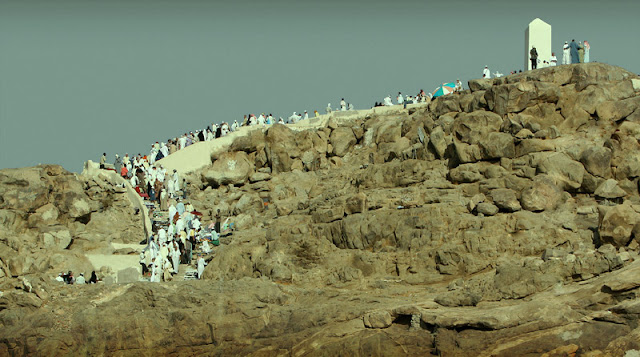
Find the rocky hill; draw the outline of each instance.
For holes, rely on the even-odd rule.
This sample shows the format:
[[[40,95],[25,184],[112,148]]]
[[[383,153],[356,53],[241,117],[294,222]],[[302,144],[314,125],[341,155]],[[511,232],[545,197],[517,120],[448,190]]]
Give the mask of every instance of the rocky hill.
[[[144,234],[142,221],[116,184],[98,176],[74,176],[55,166],[0,171],[0,270],[0,355],[249,355],[260,356],[301,355],[584,356],[630,356],[640,354],[640,262],[637,258],[640,247],[640,78],[620,68],[596,63],[546,68],[495,79],[469,81],[469,90],[406,109],[399,107],[345,116],[337,112],[321,127],[298,131],[283,125],[248,132],[211,156],[211,164],[189,174],[189,199],[208,221],[219,209],[238,229],[217,246],[201,281],[180,281],[165,283],[102,284],[73,288],[52,284],[50,277],[64,266],[87,270],[86,251],[110,250],[109,242],[135,243]]]

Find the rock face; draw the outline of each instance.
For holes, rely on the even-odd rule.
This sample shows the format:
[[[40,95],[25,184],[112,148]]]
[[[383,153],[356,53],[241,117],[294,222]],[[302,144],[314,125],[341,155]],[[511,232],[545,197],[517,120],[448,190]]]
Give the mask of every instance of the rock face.
[[[163,355],[405,355],[484,356],[559,355],[620,356],[640,348],[639,310],[640,172],[637,75],[605,64],[591,63],[546,68],[494,79],[470,81],[469,90],[405,110],[399,108],[370,110],[366,115],[332,116],[325,125],[302,130],[277,124],[234,141],[227,152],[212,158],[212,165],[191,176],[188,195],[206,223],[218,209],[239,228],[232,236],[222,238],[200,281],[178,281],[162,284],[131,283],[72,290],[52,285],[38,275],[63,259],[82,259],[81,251],[100,248],[105,241],[128,240],[129,224],[117,232],[107,228],[123,216],[123,204],[104,182],[78,180],[54,166],[0,172],[0,269],[0,355],[51,354],[139,354],[147,349]],[[31,279],[32,293],[17,276]],[[34,250],[55,253],[46,259]],[[122,280],[136,280],[123,271]]]

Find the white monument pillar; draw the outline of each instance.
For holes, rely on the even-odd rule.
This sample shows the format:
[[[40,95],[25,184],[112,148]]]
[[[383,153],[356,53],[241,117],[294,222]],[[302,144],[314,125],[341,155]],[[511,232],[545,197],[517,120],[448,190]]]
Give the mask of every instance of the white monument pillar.
[[[530,51],[533,46],[535,46],[538,53],[538,60],[539,58],[538,68],[540,68],[540,64],[545,60],[549,62],[551,55],[551,26],[540,19],[536,17],[528,26],[525,31],[525,61],[524,66],[525,70],[531,70]]]

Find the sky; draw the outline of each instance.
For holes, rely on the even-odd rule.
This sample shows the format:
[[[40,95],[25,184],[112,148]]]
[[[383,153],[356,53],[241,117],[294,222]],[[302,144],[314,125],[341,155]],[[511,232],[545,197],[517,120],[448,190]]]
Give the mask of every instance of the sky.
[[[421,88],[430,93],[439,83],[480,78],[484,65],[502,73],[522,69],[525,28],[536,17],[552,25],[552,46],[560,62],[562,44],[567,40],[589,40],[591,60],[617,65],[640,74],[637,15],[640,9],[640,1],[544,0],[533,1],[497,0],[433,1],[421,0],[371,1],[235,0],[215,1],[193,0],[101,0],[0,0],[0,169],[36,165],[42,163],[59,164],[69,171],[80,172],[86,159],[98,161],[104,151],[111,163],[116,155],[148,153],[150,145],[218,122],[240,120],[246,113],[269,113],[286,118],[295,112],[323,110],[330,101],[335,109],[342,97],[357,109],[367,109],[387,95],[416,94]]]

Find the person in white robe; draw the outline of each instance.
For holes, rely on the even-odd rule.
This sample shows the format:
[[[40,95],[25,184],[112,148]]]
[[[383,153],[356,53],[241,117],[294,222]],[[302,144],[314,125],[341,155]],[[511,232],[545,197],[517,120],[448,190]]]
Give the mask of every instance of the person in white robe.
[[[332,112],[331,103],[328,103],[326,109],[325,109],[327,114],[331,114]]]
[[[160,152],[164,155],[162,156],[167,157],[169,154],[169,150],[167,145],[163,142],[161,144]]]
[[[158,242],[161,246],[162,245],[166,242],[167,238],[167,233],[165,229],[164,228],[160,228],[162,229],[158,230]]]
[[[273,118],[272,114],[270,114],[267,116],[266,123],[268,125],[274,124],[273,123]]]
[[[397,104],[401,105],[404,104],[404,99],[402,94],[400,93],[402,92],[398,92],[397,100]]]
[[[562,64],[571,64],[570,50],[570,46],[568,43],[568,41],[565,41],[565,43],[563,46],[563,51]]]
[[[256,120],[255,116],[251,115],[249,119],[249,125],[252,126],[256,125],[257,123],[257,118]]]
[[[212,131],[209,129],[207,129],[206,134],[206,141],[210,141],[214,139],[214,135]]]
[[[309,119],[308,113],[305,109],[304,114],[304,115],[303,119],[305,120]]]
[[[352,103],[349,103],[348,105],[348,109],[349,111],[353,111],[354,109],[354,107]]]
[[[156,258],[152,258],[151,267],[151,275],[150,282],[160,282],[160,266],[158,261],[160,258],[158,257]]]
[[[393,104],[391,98],[391,97],[389,94],[388,96],[384,98],[384,105],[387,106],[392,106]]]
[[[171,204],[168,209],[169,215],[170,222],[171,221],[173,221],[173,217],[174,217],[177,211],[176,206],[173,204]]]
[[[583,63],[589,63],[590,61],[590,44],[585,39],[583,46],[584,52]]]
[[[552,54],[550,58],[549,65],[550,66],[557,66],[557,56],[556,58],[555,53],[552,52]]]
[[[291,115],[288,119],[289,123],[291,123],[295,124],[297,122],[298,118],[297,114],[295,113],[297,112],[293,112],[292,117]]]
[[[340,102],[340,108],[341,108],[340,110],[342,111],[346,111],[346,103],[343,97]]]
[[[488,66],[485,66],[483,72],[483,78],[488,79],[492,78],[491,77],[491,73],[489,69],[488,70]]]
[[[178,245],[175,241],[171,244],[173,244],[173,253],[171,256],[173,264],[174,269],[174,273],[176,274],[180,273],[179,272],[180,250]]]
[[[80,273],[79,277],[76,279],[75,284],[78,285],[82,284],[86,284],[86,281],[84,276],[83,273]]]
[[[202,256],[199,256],[198,260],[197,261],[197,267],[198,279],[201,279],[204,269],[207,264]]]
[[[234,124],[233,122],[231,126],[231,131],[233,132],[237,130],[239,126],[237,120],[234,120]]]

